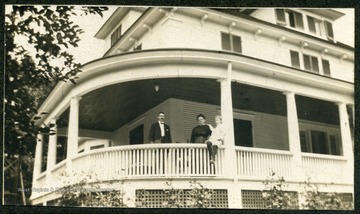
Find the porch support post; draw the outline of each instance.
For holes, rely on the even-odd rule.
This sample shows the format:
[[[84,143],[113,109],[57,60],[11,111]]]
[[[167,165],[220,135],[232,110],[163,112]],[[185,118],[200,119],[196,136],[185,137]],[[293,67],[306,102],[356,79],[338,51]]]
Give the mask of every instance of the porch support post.
[[[36,187],[36,183],[37,179],[41,172],[42,161],[43,149],[43,134],[38,134],[37,137],[36,141],[35,156],[34,160],[33,177],[33,182],[32,182],[34,187]]]
[[[47,171],[49,174],[51,170],[56,164],[56,158],[57,140],[57,131],[56,122],[56,118],[53,118],[50,123],[51,126],[50,126],[49,141],[48,151],[47,158]]]
[[[72,97],[70,101],[70,107],[69,120],[68,131],[67,152],[67,163],[68,167],[67,168],[71,167],[71,159],[77,155],[78,151],[78,145],[79,125],[79,102],[81,98],[82,97],[77,97]]]
[[[305,176],[304,170],[302,166],[301,145],[300,143],[299,128],[297,110],[295,96],[294,92],[285,92],[283,93],[286,97],[287,107],[287,113],[288,133],[289,145],[289,149],[293,156],[293,160],[292,177],[297,180],[301,181],[305,181],[304,174]]]
[[[237,163],[235,149],[234,131],[233,120],[233,112],[232,99],[231,82],[232,64],[233,63],[229,62],[227,68],[227,73],[226,78],[220,80],[221,84],[221,107],[222,123],[226,133],[224,137],[224,156],[223,171],[226,177],[232,178],[236,183],[237,170],[233,170],[237,168]],[[235,208],[241,205],[239,202],[234,200],[229,200],[229,207]],[[229,192],[229,199],[236,198],[239,193],[235,192]]]
[[[341,139],[343,151],[343,155],[347,160],[347,166],[350,168],[347,170],[349,173],[348,178],[351,179],[351,183],[353,183],[353,180],[354,162],[353,146],[352,142],[351,133],[348,115],[346,105],[345,103],[337,103],[339,111],[339,112]]]

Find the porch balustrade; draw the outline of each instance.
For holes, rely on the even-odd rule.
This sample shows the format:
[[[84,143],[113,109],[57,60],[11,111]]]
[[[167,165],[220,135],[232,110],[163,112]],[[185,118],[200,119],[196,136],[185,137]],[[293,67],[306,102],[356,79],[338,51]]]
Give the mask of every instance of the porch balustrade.
[[[270,175],[271,172],[275,172],[276,175],[283,176],[286,178],[292,178],[292,154],[288,151],[284,151],[265,149],[254,148],[242,147],[236,147],[237,165],[237,174],[239,178],[248,179],[266,179],[266,177]]]
[[[344,157],[338,156],[332,156],[319,154],[303,153],[302,159],[304,171],[305,171],[305,176],[311,179],[312,182],[336,183],[352,183],[351,179],[353,178],[353,173],[348,171],[347,161]]]
[[[99,181],[106,181],[124,179],[162,179],[182,177],[185,178],[223,178],[227,177],[223,170],[227,167],[232,167],[236,172],[236,179],[265,180],[272,171],[277,175],[282,176],[288,181],[299,181],[293,169],[293,155],[288,151],[242,147],[236,147],[236,163],[226,163],[224,157],[225,153],[224,148],[219,148],[216,161],[214,165],[210,165],[208,152],[205,144],[192,144],[152,144],[117,146],[94,150],[79,154],[71,160],[71,170],[80,174],[83,172],[90,172],[94,174]],[[326,155],[312,154],[302,153],[302,168],[307,176],[310,177],[312,182],[318,182],[349,183],[348,174],[346,171],[347,160],[341,157]],[[60,188],[65,185],[60,175],[62,171],[69,170],[65,160],[56,165],[49,173],[45,172],[41,173],[34,184],[34,187]]]

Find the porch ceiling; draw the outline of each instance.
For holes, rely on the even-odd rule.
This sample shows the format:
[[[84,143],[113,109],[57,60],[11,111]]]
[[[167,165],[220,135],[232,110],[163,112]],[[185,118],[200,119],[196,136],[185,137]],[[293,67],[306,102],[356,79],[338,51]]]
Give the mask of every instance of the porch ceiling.
[[[160,79],[136,81],[116,84],[104,87],[93,91],[83,96],[80,102],[79,126],[83,129],[88,129],[106,131],[113,131],[122,126],[128,123],[140,115],[164,101],[170,98],[174,98],[212,104],[216,105],[220,105],[220,83],[213,79],[193,79],[178,78],[176,79]],[[60,117],[67,121],[69,109]],[[154,85],[159,84],[159,92],[155,91]]]
[[[81,129],[86,129],[112,132],[135,119],[135,118],[168,99],[173,98],[216,105],[220,106],[220,83],[214,79],[192,78],[171,78],[167,79],[156,79],[136,81],[121,83],[104,87],[90,92],[82,97],[80,101],[79,114],[79,125]],[[270,114],[286,116],[286,97],[279,92],[233,82],[232,87],[232,92],[233,108],[236,109],[248,110]],[[308,98],[301,97],[297,97],[298,113],[299,118],[309,120],[333,124],[338,124],[338,119],[336,108],[334,104]],[[69,115],[69,108],[60,117],[58,127],[67,127],[67,123]],[[154,85],[159,84],[159,91],[155,91]],[[328,117],[325,115],[334,115],[334,117]]]

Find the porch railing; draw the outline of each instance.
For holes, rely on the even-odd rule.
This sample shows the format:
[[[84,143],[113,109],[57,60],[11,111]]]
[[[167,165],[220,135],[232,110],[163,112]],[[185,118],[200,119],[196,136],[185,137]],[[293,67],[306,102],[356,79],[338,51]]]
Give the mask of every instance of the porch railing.
[[[237,175],[239,178],[250,179],[265,179],[272,172],[276,172],[276,175],[283,176],[287,178],[292,178],[292,154],[288,151],[283,151],[266,149],[243,147],[236,147],[237,167]]]
[[[182,177],[186,178],[205,177],[222,178],[226,176],[223,169],[231,165],[236,171],[236,179],[264,180],[273,172],[289,181],[301,181],[294,173],[292,169],[293,165],[293,155],[288,151],[283,151],[268,149],[241,147],[235,147],[236,159],[237,163],[225,163],[225,148],[219,148],[217,159],[214,165],[210,165],[209,155],[205,144],[181,144],[157,144],[131,145],[111,147],[91,151],[79,154],[69,162],[63,161],[59,163],[49,172],[45,172],[41,173],[34,183],[35,187],[60,187],[64,185],[61,180],[60,174],[69,168],[68,163],[71,163],[71,170],[78,173],[85,172],[91,172],[95,174],[97,179],[101,181],[132,178],[136,179],[151,178],[158,179],[156,178],[166,179],[172,177]],[[315,182],[330,183],[351,183],[346,159],[334,156],[302,153],[302,167],[306,177],[300,179],[304,180],[309,177]],[[46,193],[36,193],[34,196],[43,194]]]
[[[352,182],[351,180],[353,176],[352,172],[349,171],[347,165],[347,160],[340,156],[338,156],[306,153],[302,153],[302,161],[305,174],[306,177],[312,179],[310,180],[314,182],[337,183],[347,183]]]
[[[97,151],[93,151],[80,155],[73,159],[73,170],[82,170],[87,169],[92,171],[98,175],[102,179],[110,179],[136,177],[173,176],[218,176],[223,174],[222,167],[220,167],[223,163],[223,155],[224,151],[220,148],[218,152],[218,158],[214,165],[210,165],[209,156],[206,145],[202,144],[148,144],[144,145],[139,145],[111,147]]]

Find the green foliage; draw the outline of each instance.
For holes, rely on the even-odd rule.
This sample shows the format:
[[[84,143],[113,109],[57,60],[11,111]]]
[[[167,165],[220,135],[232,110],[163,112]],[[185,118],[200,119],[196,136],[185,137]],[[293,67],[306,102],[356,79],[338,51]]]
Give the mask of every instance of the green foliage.
[[[74,206],[97,207],[127,207],[124,202],[124,198],[125,192],[119,188],[115,189],[114,187],[108,188],[101,187],[98,183],[97,175],[95,173],[82,171],[81,173],[71,172],[73,173],[62,173],[61,176],[65,185],[62,189],[58,190],[61,194],[61,198],[59,200],[59,206]]]
[[[296,209],[297,207],[297,201],[295,197],[289,193],[285,191],[286,187],[284,178],[282,177],[276,177],[274,172],[271,172],[270,176],[268,177],[264,183],[265,187],[265,188],[262,192],[262,196],[265,202],[265,207],[268,209]]]
[[[165,189],[163,190],[166,196],[166,199],[162,204],[164,208],[180,208],[184,207],[184,204],[182,202],[181,197],[181,193],[182,195],[184,191],[181,189],[174,189],[174,187],[172,185],[170,180],[165,182],[168,187],[168,189]]]
[[[37,109],[46,96],[55,85],[60,81],[70,81],[75,83],[77,73],[80,72],[80,64],[76,62],[73,56],[66,50],[70,47],[76,47],[79,40],[79,35],[84,31],[70,19],[72,16],[92,14],[97,14],[102,16],[102,12],[108,9],[103,7],[82,7],[77,9],[73,6],[8,6],[5,16],[5,74],[4,78],[5,88],[4,106],[5,118],[4,152],[8,155],[6,158],[12,158],[16,156],[34,155],[37,133],[41,132],[52,135],[51,127],[40,130],[34,126],[34,120],[41,118],[47,112],[37,112]],[[25,177],[24,180],[31,181],[31,177]],[[12,188],[7,190],[11,192],[15,192]],[[13,180],[4,182],[18,182]],[[4,179],[6,179],[15,176],[10,176]],[[29,188],[32,186],[27,186],[24,188]]]
[[[190,181],[190,185],[191,189],[190,194],[190,198],[188,198],[188,204],[189,204],[191,208],[208,208],[213,207],[212,202],[211,204],[211,199],[213,192],[213,190],[211,189],[205,188],[202,184],[197,181],[193,180],[194,181]]]

